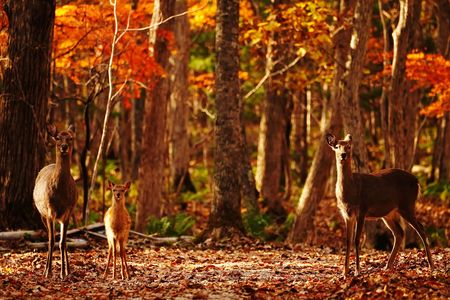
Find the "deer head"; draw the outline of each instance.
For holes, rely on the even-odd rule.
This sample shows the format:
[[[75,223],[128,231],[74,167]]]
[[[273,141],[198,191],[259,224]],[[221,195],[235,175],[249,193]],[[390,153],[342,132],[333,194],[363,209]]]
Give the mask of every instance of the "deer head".
[[[326,138],[328,144],[335,153],[336,157],[336,160],[343,163],[348,160],[351,161],[352,153],[352,136],[349,134],[347,134],[344,140],[337,140],[337,139],[333,134],[327,133]]]
[[[57,149],[57,154],[61,154],[63,156],[71,155],[72,154],[73,146],[73,139],[75,130],[73,125],[71,125],[64,131],[58,132],[57,128],[52,124],[48,124],[47,127],[48,134],[49,134]]]
[[[113,198],[117,201],[118,201],[124,198],[125,193],[127,192],[130,187],[131,183],[129,182],[127,182],[123,185],[117,185],[109,181],[108,184],[108,188],[112,191],[113,195]]]

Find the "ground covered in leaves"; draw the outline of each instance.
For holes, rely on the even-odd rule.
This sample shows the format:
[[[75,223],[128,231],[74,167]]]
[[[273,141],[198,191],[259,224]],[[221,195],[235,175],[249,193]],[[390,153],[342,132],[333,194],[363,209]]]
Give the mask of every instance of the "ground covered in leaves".
[[[418,216],[422,223],[444,230],[443,243],[434,238],[432,252],[436,270],[430,274],[423,249],[408,249],[400,252],[394,270],[383,270],[390,252],[363,249],[361,257],[362,275],[345,278],[341,275],[344,257],[343,238],[343,225],[337,210],[334,199],[326,199],[321,202],[315,221],[316,228],[312,242],[313,246],[297,246],[292,249],[282,243],[264,242],[245,238],[214,244],[207,243],[196,245],[187,243],[157,246],[150,240],[131,234],[127,251],[131,276],[130,280],[111,279],[111,273],[108,279],[102,278],[107,256],[107,244],[105,239],[85,234],[79,234],[75,237],[88,239],[88,248],[68,249],[72,272],[63,282],[59,278],[59,251],[55,250],[53,276],[50,280],[43,277],[46,259],[46,250],[31,250],[25,240],[10,242],[0,241],[0,299],[37,298],[82,298],[95,299],[126,298],[165,299],[344,299],[450,299],[450,250],[447,246],[450,212],[444,203],[423,200],[418,207]],[[352,255],[351,260],[353,267],[354,259]]]
[[[341,274],[343,259],[342,253],[335,253],[331,248],[299,247],[293,250],[274,244],[227,243],[210,248],[192,245],[157,247],[141,241],[132,241],[128,251],[130,269],[132,278],[127,280],[102,279],[107,254],[105,241],[90,239],[90,246],[86,249],[71,250],[69,256],[73,272],[62,282],[59,278],[59,251],[56,251],[56,262],[53,278],[47,279],[42,276],[45,265],[46,253],[42,251],[34,252],[18,245],[11,251],[3,251],[0,256],[0,298],[35,298],[40,297],[63,298],[90,298],[95,299],[118,298],[137,298],[153,299],[157,298],[206,299],[234,299],[249,298],[264,299],[281,298],[304,299],[343,298],[398,299],[446,299],[450,297],[449,265],[450,249],[436,248],[432,250],[437,270],[430,274],[422,249],[401,251],[395,270],[385,271],[383,268],[387,260],[388,252],[374,251],[363,251],[362,260],[362,276],[343,278]]]

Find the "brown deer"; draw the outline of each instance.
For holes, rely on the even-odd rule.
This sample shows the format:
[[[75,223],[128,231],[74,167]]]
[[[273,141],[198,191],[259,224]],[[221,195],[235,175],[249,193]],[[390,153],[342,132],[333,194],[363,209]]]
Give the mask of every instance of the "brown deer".
[[[47,125],[47,130],[56,147],[56,163],[44,167],[39,173],[36,179],[33,193],[34,203],[40,214],[48,233],[48,252],[46,265],[44,273],[44,277],[50,277],[52,273],[52,258],[55,241],[55,221],[60,222],[61,234],[60,240],[61,264],[61,271],[60,276],[63,280],[70,272],[66,243],[66,238],[68,223],[77,199],[77,192],[75,182],[70,172],[71,157],[73,148],[74,127],[72,125],[65,131],[58,132],[54,125]]]
[[[408,172],[400,169],[384,169],[369,174],[353,173],[351,169],[352,153],[352,138],[349,133],[344,140],[337,140],[335,136],[327,133],[326,138],[328,144],[335,153],[337,173],[336,191],[337,205],[344,219],[346,226],[346,250],[344,276],[349,273],[349,259],[351,244],[354,243],[356,254],[356,264],[355,275],[360,274],[359,257],[359,251],[360,239],[365,220],[371,218],[381,218],[394,236],[394,245],[385,269],[392,267],[404,236],[404,231],[399,222],[401,216],[413,227],[420,237],[425,247],[429,268],[433,271],[433,262],[423,227],[417,220],[415,214],[415,203],[419,196],[420,188],[417,178]]]
[[[105,227],[108,243],[108,255],[107,264],[103,276],[105,279],[107,276],[112,254],[113,258],[113,278],[116,279],[116,257],[117,249],[120,253],[121,263],[121,277],[128,279],[130,278],[126,257],[126,250],[125,250],[131,225],[131,220],[128,212],[125,206],[125,194],[130,186],[130,182],[125,183],[125,185],[116,185],[109,181],[109,189],[111,189],[113,196],[112,206],[107,211],[104,218]]]

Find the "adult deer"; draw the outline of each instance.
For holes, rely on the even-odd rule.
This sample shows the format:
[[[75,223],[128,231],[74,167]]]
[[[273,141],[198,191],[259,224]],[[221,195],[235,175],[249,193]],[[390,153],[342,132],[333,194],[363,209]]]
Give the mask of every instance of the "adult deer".
[[[356,254],[356,264],[355,275],[360,274],[359,257],[360,238],[364,224],[366,218],[381,218],[394,236],[394,245],[385,269],[391,268],[394,262],[402,241],[404,233],[399,221],[401,216],[413,227],[420,237],[425,247],[428,263],[432,271],[433,265],[431,255],[423,227],[417,220],[415,214],[415,203],[419,196],[420,189],[417,177],[403,170],[397,169],[384,169],[369,174],[353,173],[351,169],[352,153],[352,138],[349,133],[344,140],[337,140],[335,136],[327,133],[326,138],[328,144],[335,153],[337,173],[336,191],[337,205],[344,219],[346,226],[346,250],[344,276],[349,273],[349,259],[351,244],[354,243]]]
[[[52,273],[52,257],[55,240],[55,220],[59,221],[61,230],[60,244],[61,260],[61,272],[60,276],[63,280],[70,272],[69,264],[66,245],[66,238],[68,223],[77,199],[77,192],[75,182],[70,172],[71,157],[73,148],[73,143],[74,129],[72,125],[65,131],[58,132],[54,125],[48,125],[47,130],[49,134],[56,146],[56,163],[48,165],[41,170],[37,176],[33,193],[34,203],[40,214],[48,233],[48,253],[44,276],[49,277]]]

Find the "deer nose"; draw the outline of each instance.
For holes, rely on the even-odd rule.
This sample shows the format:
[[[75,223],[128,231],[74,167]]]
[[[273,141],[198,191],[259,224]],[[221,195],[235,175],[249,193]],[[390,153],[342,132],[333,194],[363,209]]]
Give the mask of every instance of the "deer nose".
[[[116,193],[116,198],[120,198],[120,193]]]
[[[68,145],[66,144],[62,144],[61,147],[62,152],[63,151],[67,151],[68,149]]]
[[[342,153],[341,156],[341,160],[345,160],[347,158],[347,154],[346,153]]]

